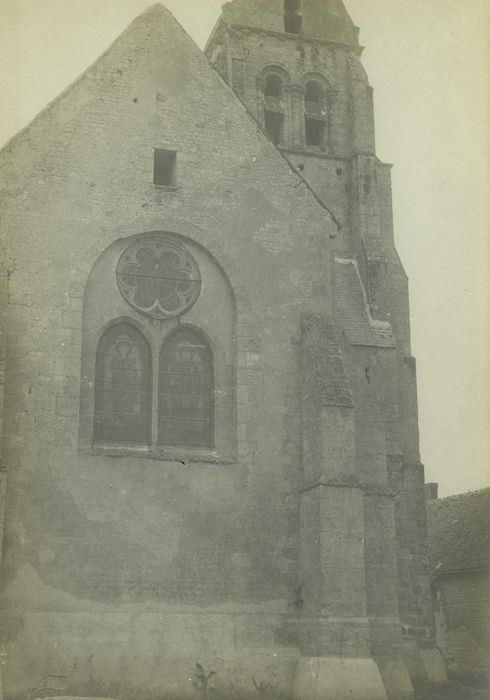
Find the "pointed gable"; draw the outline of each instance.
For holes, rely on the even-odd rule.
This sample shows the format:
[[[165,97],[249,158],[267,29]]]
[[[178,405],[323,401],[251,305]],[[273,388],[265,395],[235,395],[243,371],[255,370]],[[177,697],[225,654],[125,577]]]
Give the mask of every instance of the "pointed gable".
[[[0,151],[3,167],[3,190],[12,193],[27,176],[32,183],[34,174],[42,175],[35,185],[55,194],[52,177],[61,188],[57,195],[63,196],[67,182],[76,185],[81,205],[100,181],[135,187],[139,180],[146,186],[153,184],[153,148],[181,151],[178,165],[179,183],[201,188],[204,183],[223,178],[227,169],[240,164],[239,175],[258,161],[258,154],[265,150],[274,161],[278,173],[292,182],[303,179],[270,142],[248,110],[225,83],[196,44],[163,5],[155,4],[139,15],[99,59],[53,101]],[[306,184],[307,197],[318,205],[317,199]],[[321,214],[330,227],[332,219],[324,210]]]

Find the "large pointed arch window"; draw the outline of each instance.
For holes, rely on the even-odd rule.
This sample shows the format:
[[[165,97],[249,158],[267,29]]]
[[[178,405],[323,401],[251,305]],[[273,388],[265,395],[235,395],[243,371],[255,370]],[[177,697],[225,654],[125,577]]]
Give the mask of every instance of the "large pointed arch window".
[[[202,334],[192,328],[184,327],[172,333],[161,348],[159,368],[158,419],[158,444],[172,446],[203,447],[213,447],[213,362],[211,348]]]
[[[123,322],[114,325],[104,332],[99,341],[96,354],[95,383],[95,404],[94,443],[109,442],[132,444],[149,444],[150,436],[151,374],[151,352],[148,343],[142,334],[129,323]]]

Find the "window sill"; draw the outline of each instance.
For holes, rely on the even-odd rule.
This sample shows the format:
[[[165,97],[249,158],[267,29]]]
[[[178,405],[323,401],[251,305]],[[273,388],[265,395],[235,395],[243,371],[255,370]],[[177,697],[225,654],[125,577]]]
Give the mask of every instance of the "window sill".
[[[80,450],[81,454],[114,458],[138,458],[156,461],[179,463],[184,465],[195,463],[201,463],[221,465],[228,465],[235,464],[236,460],[230,459],[220,454],[215,450],[203,448],[181,448],[161,447],[129,446],[113,444],[101,444],[93,447]]]
[[[320,153],[321,154],[326,154],[327,150],[326,146],[316,145],[312,145],[310,144],[305,146],[305,150],[316,154]]]
[[[281,144],[278,146],[281,151],[304,156],[313,156],[325,159],[336,160],[340,160],[348,163],[350,159],[335,153],[330,152],[326,147],[323,151],[320,146],[306,146],[302,147],[298,146],[285,146]]]

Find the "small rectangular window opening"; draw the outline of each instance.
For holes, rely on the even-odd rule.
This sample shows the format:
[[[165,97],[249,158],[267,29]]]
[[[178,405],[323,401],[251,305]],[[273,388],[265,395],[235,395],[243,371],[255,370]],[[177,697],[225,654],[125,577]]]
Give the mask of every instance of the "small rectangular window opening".
[[[276,145],[283,143],[283,135],[284,115],[276,112],[266,111],[265,114],[265,130],[272,142]]]
[[[286,13],[284,16],[285,32],[293,34],[301,34],[302,30],[302,17],[300,14]]]
[[[284,22],[285,32],[289,33],[300,34],[302,31],[302,17],[300,0],[284,0]]]
[[[325,123],[320,120],[310,118],[306,118],[305,122],[306,140],[306,146],[322,146],[324,139]]]
[[[154,177],[153,181],[155,185],[172,187],[176,186],[176,169],[177,153],[178,152],[160,149],[154,149]]]

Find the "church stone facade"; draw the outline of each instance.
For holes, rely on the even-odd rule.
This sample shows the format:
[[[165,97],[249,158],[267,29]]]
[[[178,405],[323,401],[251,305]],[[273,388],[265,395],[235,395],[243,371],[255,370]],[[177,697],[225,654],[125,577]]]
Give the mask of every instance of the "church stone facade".
[[[358,33],[340,0],[234,0],[226,4],[203,54],[164,7],[156,4],[136,19],[106,53],[1,151],[2,316],[3,401],[1,494],[4,525],[1,613],[2,686],[5,700],[25,697],[40,683],[70,695],[175,700],[201,697],[236,698],[397,700],[411,697],[418,682],[444,676],[435,644],[427,560],[424,479],[418,448],[415,363],[410,351],[407,279],[394,247],[389,167],[375,155],[372,91],[361,64]]]

